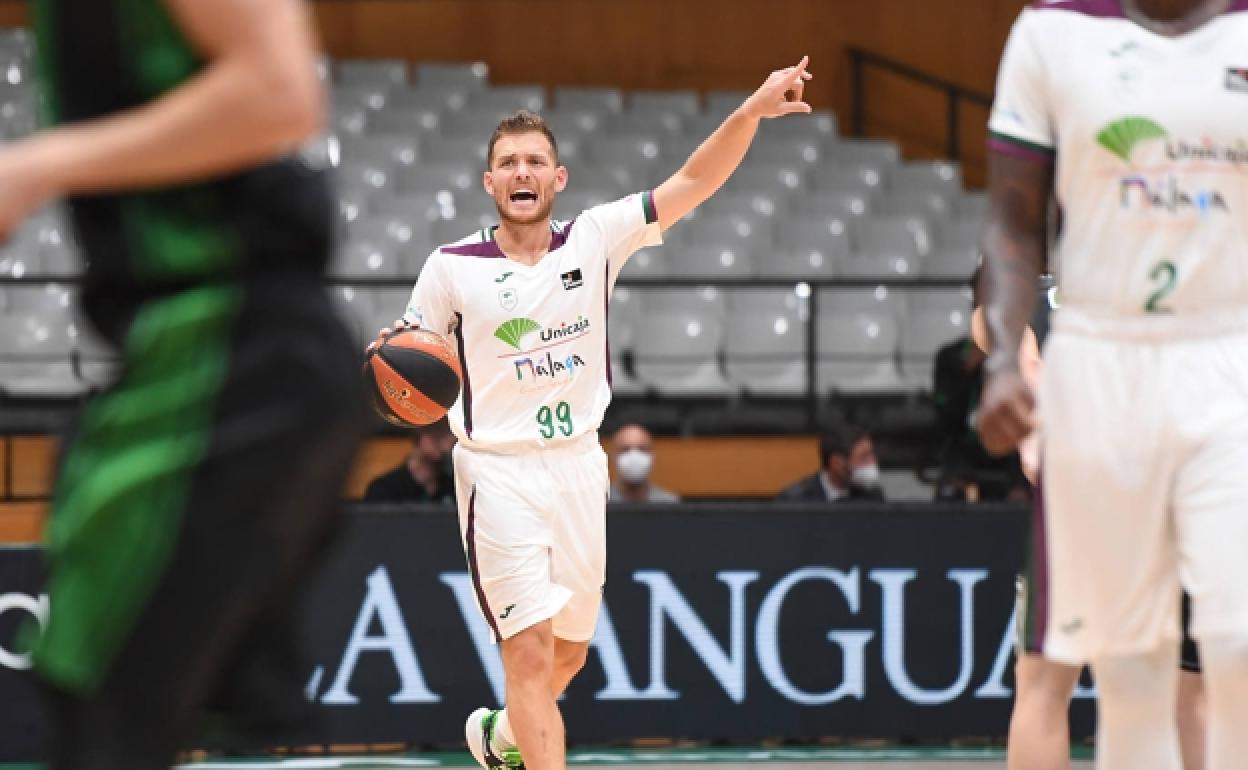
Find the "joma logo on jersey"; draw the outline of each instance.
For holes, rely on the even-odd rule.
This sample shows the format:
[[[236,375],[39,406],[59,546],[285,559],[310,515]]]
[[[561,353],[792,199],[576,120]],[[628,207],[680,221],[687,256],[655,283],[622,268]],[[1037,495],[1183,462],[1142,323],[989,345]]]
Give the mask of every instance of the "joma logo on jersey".
[[[548,343],[562,341],[583,336],[589,333],[590,321],[583,316],[579,316],[573,323],[562,322],[556,327],[544,327],[532,319],[524,318],[512,319],[497,327],[494,336],[517,350],[524,351],[526,338],[535,333],[539,333],[539,338],[542,343]]]
[[[1163,211],[1177,215],[1196,213],[1203,217],[1216,213],[1229,213],[1229,207],[1223,195],[1217,190],[1203,190],[1194,192],[1181,189],[1176,178],[1172,176],[1152,181],[1142,176],[1135,175],[1122,178],[1120,182],[1120,200],[1122,208],[1152,211]]]

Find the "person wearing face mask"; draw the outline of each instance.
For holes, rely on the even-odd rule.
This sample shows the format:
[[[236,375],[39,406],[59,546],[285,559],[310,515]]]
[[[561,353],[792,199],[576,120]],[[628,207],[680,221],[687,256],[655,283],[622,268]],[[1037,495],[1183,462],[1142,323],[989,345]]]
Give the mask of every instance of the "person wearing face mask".
[[[653,465],[652,437],[648,430],[638,424],[627,424],[618,429],[613,437],[612,442],[616,479],[610,489],[609,502],[650,503],[679,502],[679,496],[650,482],[650,476]]]
[[[800,480],[780,492],[776,499],[784,501],[835,502],[844,500],[869,501],[884,501],[885,497],[880,487],[880,472],[871,436],[865,429],[855,426],[845,426],[830,431],[820,439],[819,447],[821,468],[818,472]]]

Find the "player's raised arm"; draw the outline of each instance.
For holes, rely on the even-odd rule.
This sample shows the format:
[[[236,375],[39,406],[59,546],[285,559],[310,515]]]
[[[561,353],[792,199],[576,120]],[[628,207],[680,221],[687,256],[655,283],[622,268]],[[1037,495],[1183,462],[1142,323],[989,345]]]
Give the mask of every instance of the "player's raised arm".
[[[805,70],[809,59],[805,55],[797,65],[772,72],[765,82],[701,144],[678,171],[654,190],[654,201],[660,227],[665,230],[702,203],[719,189],[740,164],[754,138],[760,120],[796,113],[809,113],[812,109],[802,99],[805,82],[813,76]]]
[[[306,10],[300,0],[165,0],[174,19],[206,64],[196,75],[149,104],[125,112],[48,131],[0,152],[0,236],[6,235],[25,216],[51,198],[66,194],[107,192],[194,181],[253,165],[292,149],[317,130],[323,118],[325,96],[312,66],[317,48]]]
[[[981,439],[990,452],[1002,454],[1012,451],[1033,428],[1034,396],[1020,369],[1019,350],[1032,313],[1039,277],[1045,266],[1048,205],[1053,187],[1053,166],[1047,163],[998,151],[989,156],[989,213],[982,248],[984,258],[980,284],[989,354],[985,366],[987,374],[978,422]]]

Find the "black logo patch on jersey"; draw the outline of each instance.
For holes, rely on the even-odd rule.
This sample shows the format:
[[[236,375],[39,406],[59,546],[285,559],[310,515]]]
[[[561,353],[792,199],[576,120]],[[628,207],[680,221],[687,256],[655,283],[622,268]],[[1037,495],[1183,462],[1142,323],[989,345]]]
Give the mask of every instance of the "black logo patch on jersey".
[[[1225,84],[1226,89],[1231,91],[1243,93],[1248,93],[1248,68],[1228,68],[1226,73]]]
[[[582,270],[578,268],[561,274],[561,277],[565,290],[570,290],[583,286]]]

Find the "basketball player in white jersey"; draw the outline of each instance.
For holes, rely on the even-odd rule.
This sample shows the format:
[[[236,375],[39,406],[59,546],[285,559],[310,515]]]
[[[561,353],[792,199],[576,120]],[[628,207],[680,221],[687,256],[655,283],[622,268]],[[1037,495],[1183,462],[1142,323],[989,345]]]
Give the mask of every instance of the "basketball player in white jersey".
[[[461,532],[479,607],[500,644],[506,677],[507,707],[502,712],[481,709],[470,715],[466,729],[469,748],[483,768],[518,764],[517,745],[529,770],[564,770],[564,730],[556,699],[583,665],[595,628],[605,577],[605,506],[609,487],[607,463],[596,433],[611,397],[607,313],[611,290],[623,265],[635,250],[662,242],[662,233],[718,190],[743,159],[761,119],[811,111],[802,98],[807,58],[795,65],[775,72],[695,151],[681,169],[657,188],[587,210],[570,223],[550,220],[555,198],[569,181],[553,136],[538,116],[523,111],[501,123],[490,140],[484,186],[497,205],[501,224],[435,250],[422,270],[402,321],[452,337],[463,368],[463,390],[448,417],[459,442],[454,454]]]
[[[1033,528],[1043,524],[1042,499],[1038,490],[1034,502],[1025,571],[1018,576],[1017,639],[1014,700],[1007,744],[1007,770],[1068,770],[1070,764],[1069,707],[1083,667],[1061,663],[1043,657],[1037,613],[1047,594],[1043,536]],[[1175,718],[1179,733],[1183,770],[1204,770],[1204,695],[1199,659],[1193,640],[1186,634],[1187,618],[1184,611],[1184,633],[1180,651],[1180,677]],[[1020,374],[1030,387],[1036,387],[1041,369],[1040,349],[1050,326],[1050,311],[1056,307],[1055,289],[1042,288],[1030,326],[1025,330],[1018,354]],[[1038,427],[1019,443],[1018,450],[1025,476],[1034,484],[1038,482]],[[972,312],[971,335],[974,344],[986,355],[991,351],[981,305]]]
[[[1248,223],[1248,3],[1240,0],[1043,0],[1023,12],[1007,44],[990,125],[996,143],[990,161],[990,214],[984,241],[985,316],[993,349],[980,415],[980,431],[988,449],[1007,452],[1032,429],[1037,400],[1045,427],[1040,457],[1050,584],[1044,632],[1044,655],[1069,665],[1091,661],[1098,687],[1098,766],[1112,770],[1178,769],[1180,756],[1174,721],[1180,583],[1192,596],[1192,626],[1206,675],[1209,768],[1242,768],[1248,751],[1248,532]],[[1045,348],[1045,364],[1036,399],[1020,373],[1017,353],[1044,258],[1045,206],[1054,188],[1065,219],[1055,261],[1062,301]]]

